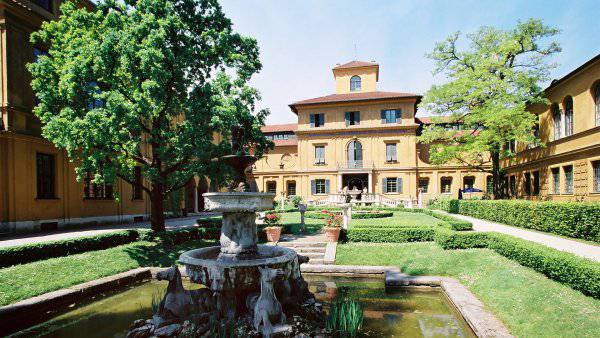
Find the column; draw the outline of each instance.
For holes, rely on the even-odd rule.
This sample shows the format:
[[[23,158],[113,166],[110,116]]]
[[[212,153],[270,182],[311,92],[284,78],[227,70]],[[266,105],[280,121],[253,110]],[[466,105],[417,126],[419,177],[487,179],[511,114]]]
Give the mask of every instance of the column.
[[[338,174],[338,182],[337,189],[336,194],[337,192],[337,191],[341,191],[343,187],[342,184],[343,186],[342,176],[343,176],[342,174]]]
[[[198,187],[196,184],[194,187],[194,213],[199,213],[198,194]]]
[[[368,177],[368,193],[373,193],[373,184],[372,179],[373,173],[371,172],[369,172]]]

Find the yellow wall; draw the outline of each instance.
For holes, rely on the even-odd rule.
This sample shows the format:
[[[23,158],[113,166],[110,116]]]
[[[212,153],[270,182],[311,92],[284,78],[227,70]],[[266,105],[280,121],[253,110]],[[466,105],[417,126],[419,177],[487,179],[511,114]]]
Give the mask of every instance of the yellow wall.
[[[335,84],[336,94],[342,94],[360,92],[371,92],[376,91],[377,73],[377,66],[370,66],[366,67],[361,67],[342,69],[334,69]],[[350,91],[350,81],[351,77],[356,75],[361,77],[361,91]]]
[[[540,139],[544,142],[544,146],[526,150],[524,145],[519,145],[520,152],[513,158],[504,162],[509,176],[515,176],[517,183],[517,197],[533,199],[566,200],[581,200],[600,201],[600,194],[593,191],[592,162],[600,160],[600,126],[595,126],[595,112],[593,94],[593,88],[600,82],[600,60],[580,70],[574,75],[545,91],[550,103],[557,103],[562,110],[564,99],[568,96],[573,96],[573,135],[554,140],[553,133],[553,118],[550,105],[538,105],[531,107],[531,111],[538,115],[540,127]],[[524,186],[524,173],[540,171],[540,196],[526,196]],[[564,192],[564,167],[573,165],[573,193],[569,194]],[[552,185],[552,168],[559,168],[560,174],[560,190],[558,194],[554,193]]]

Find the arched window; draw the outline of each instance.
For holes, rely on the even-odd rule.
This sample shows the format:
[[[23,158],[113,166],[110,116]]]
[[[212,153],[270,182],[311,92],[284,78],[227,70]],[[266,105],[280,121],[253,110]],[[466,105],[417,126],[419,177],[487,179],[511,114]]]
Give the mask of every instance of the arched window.
[[[573,99],[571,96],[567,96],[569,97],[566,97],[563,103],[565,114],[565,136],[569,136],[573,134]]]
[[[552,105],[552,113],[554,129],[554,140],[556,140],[560,139],[562,134],[561,132],[562,128],[561,119],[561,112],[559,107],[556,103]]]
[[[362,152],[362,145],[359,141],[355,140],[348,144],[347,152],[348,160],[348,167],[351,168],[362,168],[363,163]]]
[[[361,89],[361,80],[360,76],[354,75],[356,76],[352,76],[350,80],[350,91],[360,91]]]
[[[596,126],[600,126],[600,82],[596,84],[594,92],[595,114],[595,124]]]

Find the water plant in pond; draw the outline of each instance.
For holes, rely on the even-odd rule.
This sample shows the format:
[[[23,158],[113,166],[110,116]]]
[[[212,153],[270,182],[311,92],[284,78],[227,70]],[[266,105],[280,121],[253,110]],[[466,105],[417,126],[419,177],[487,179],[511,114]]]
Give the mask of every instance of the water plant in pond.
[[[332,302],[326,324],[327,329],[332,331],[335,334],[343,336],[356,337],[361,328],[362,328],[364,316],[364,311],[361,304],[356,300],[342,295]]]
[[[151,301],[151,306],[152,312],[153,314],[157,314],[159,309],[160,304],[165,295],[167,290],[165,289],[163,290],[157,289],[153,291]]]

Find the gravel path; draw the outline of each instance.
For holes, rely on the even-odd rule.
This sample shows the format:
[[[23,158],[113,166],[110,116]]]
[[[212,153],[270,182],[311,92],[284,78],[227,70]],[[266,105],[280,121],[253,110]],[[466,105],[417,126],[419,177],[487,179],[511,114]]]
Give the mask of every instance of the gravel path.
[[[457,214],[450,214],[454,217],[472,222],[475,231],[493,231],[510,235],[534,242],[542,244],[555,249],[567,252],[596,261],[600,261],[600,246],[586,243],[557,236],[507,225]]]

